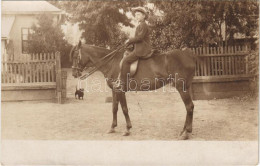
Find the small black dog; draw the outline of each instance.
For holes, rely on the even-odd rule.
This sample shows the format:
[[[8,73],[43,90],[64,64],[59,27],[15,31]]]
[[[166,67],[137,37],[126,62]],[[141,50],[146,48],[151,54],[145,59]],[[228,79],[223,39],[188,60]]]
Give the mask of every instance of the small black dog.
[[[78,95],[78,97],[79,101],[81,97],[83,101],[84,94],[84,90],[85,89],[81,88],[78,90],[76,86],[75,98],[77,98]]]

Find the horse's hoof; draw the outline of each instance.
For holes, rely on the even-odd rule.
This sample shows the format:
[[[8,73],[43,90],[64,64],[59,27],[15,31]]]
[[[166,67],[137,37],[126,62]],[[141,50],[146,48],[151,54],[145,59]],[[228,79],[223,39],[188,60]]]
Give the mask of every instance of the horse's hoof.
[[[127,131],[125,132],[124,132],[123,136],[129,136],[131,134],[129,133],[131,132]]]
[[[189,139],[189,135],[191,134],[186,131],[182,131],[179,136],[178,139],[181,140],[185,140]]]
[[[108,134],[117,132],[114,130],[116,129],[110,129],[107,133]]]

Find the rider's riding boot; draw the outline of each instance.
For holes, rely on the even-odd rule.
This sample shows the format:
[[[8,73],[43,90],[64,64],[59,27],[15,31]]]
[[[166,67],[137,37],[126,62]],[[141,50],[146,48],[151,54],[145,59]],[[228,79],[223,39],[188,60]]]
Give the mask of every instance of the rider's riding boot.
[[[121,71],[119,76],[120,80],[118,84],[117,85],[116,87],[115,85],[115,89],[120,90],[126,92],[127,92],[128,88],[127,88],[128,86],[127,77],[130,76],[130,69],[131,63],[135,61],[136,60],[138,60],[138,57],[133,54],[129,54],[129,55],[123,58],[122,62]]]
[[[113,82],[113,89],[118,90],[116,91],[126,92],[127,90],[126,86],[126,82],[120,79],[119,79],[115,82]]]
[[[121,71],[116,82],[113,83],[113,89],[118,90],[116,91],[126,92],[127,90],[127,74],[126,74],[122,72]],[[123,66],[126,67],[128,66]],[[123,71],[125,71],[124,69]]]

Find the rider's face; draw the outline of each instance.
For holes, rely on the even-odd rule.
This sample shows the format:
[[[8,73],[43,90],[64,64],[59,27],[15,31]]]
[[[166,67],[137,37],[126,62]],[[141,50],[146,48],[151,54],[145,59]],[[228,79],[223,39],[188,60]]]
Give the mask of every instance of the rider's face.
[[[142,13],[137,11],[135,14],[135,18],[136,18],[138,22],[139,20],[139,22],[144,20],[145,19],[145,15]]]

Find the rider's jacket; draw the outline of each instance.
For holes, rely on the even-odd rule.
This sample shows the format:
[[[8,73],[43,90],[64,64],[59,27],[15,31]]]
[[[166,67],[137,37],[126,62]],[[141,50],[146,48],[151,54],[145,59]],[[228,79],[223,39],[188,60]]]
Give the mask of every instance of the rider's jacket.
[[[136,56],[140,57],[144,57],[148,54],[151,53],[150,38],[150,31],[148,25],[144,22],[146,21],[142,21],[137,27],[135,32],[135,36],[134,37],[129,39],[128,43],[130,44],[134,44],[134,48],[133,52]]]

